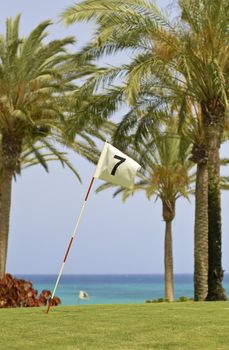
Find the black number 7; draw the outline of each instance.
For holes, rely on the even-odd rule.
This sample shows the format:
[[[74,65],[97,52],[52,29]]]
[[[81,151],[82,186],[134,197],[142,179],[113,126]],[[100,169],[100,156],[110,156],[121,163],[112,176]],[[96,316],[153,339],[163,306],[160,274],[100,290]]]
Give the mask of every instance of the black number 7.
[[[116,164],[115,165],[112,170],[111,175],[112,175],[114,176],[116,172],[118,167],[124,162],[126,161],[126,158],[121,157],[117,155],[115,155],[114,158],[119,160],[120,161]]]

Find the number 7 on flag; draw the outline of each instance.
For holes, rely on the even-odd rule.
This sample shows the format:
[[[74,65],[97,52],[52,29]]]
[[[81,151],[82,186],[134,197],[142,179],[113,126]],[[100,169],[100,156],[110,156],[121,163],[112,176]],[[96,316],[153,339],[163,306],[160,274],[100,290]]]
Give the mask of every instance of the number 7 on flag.
[[[117,155],[115,155],[114,158],[119,160],[119,161],[113,168],[111,174],[112,175],[114,176],[118,167],[127,160],[126,159],[126,158],[121,157]]]

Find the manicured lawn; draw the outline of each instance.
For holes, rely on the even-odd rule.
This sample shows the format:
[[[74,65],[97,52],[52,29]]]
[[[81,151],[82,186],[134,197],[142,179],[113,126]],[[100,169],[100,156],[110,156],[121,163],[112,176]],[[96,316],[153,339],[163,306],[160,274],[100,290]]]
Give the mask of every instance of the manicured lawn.
[[[229,302],[207,303],[199,303],[187,302],[181,303],[146,304],[140,305],[105,305],[52,308],[48,315],[44,314],[42,308],[18,309],[0,309],[0,349],[5,350],[17,349],[30,350],[37,349],[42,350],[46,349],[77,350],[142,350],[146,349],[171,350],[196,350],[229,350]]]

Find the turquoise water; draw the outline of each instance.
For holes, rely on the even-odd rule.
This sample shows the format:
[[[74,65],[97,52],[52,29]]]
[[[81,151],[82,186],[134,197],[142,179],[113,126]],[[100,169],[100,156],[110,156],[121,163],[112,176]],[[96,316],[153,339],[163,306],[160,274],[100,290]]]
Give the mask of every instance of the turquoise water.
[[[147,300],[152,299],[156,299],[164,296],[164,279],[163,275],[62,275],[60,282],[55,295],[61,298],[62,305],[91,304],[118,304],[143,303]],[[183,274],[181,275],[175,275],[175,299],[179,298],[180,296],[193,297],[193,275]],[[37,289],[39,293],[44,289],[53,290],[57,276],[53,275],[20,275],[19,277],[32,281],[35,289]],[[79,291],[81,290],[86,291],[89,295],[89,299],[83,300],[78,300]],[[224,286],[229,296],[229,275],[225,275],[224,282]]]

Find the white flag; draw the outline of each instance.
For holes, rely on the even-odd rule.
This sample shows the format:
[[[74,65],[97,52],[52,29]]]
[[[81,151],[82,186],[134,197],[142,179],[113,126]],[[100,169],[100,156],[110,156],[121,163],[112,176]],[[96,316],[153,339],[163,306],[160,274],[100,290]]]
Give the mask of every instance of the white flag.
[[[138,163],[128,156],[123,153],[113,146],[106,142],[103,149],[99,159],[94,177],[101,179],[107,182],[111,183],[125,187],[130,188],[133,186],[136,173],[141,167]]]

